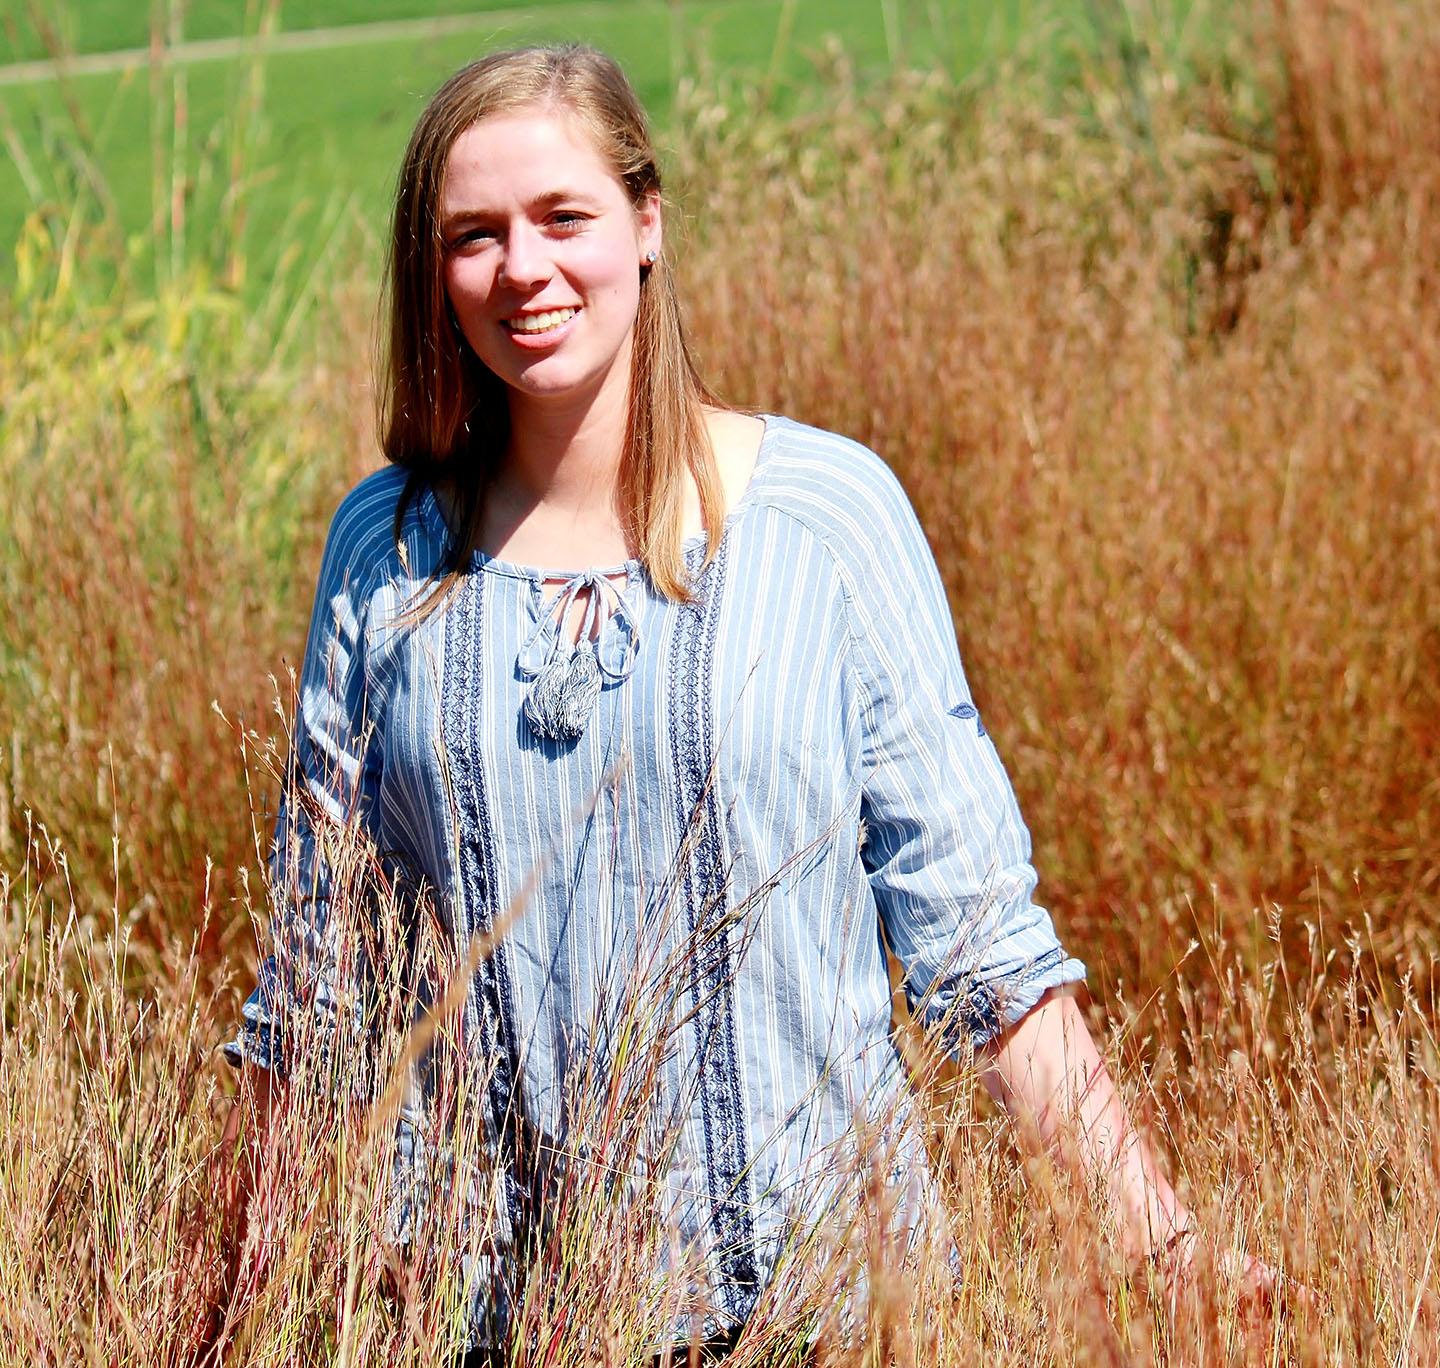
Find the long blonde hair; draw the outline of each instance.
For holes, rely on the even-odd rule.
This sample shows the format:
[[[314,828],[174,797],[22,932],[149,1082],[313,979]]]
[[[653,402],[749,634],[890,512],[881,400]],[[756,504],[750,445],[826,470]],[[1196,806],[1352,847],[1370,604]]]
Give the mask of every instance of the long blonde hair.
[[[409,141],[397,188],[388,274],[388,341],[379,391],[381,444],[387,458],[411,474],[395,520],[397,539],[408,503],[423,486],[444,480],[455,495],[454,539],[426,608],[444,600],[458,582],[479,536],[486,487],[504,455],[510,434],[505,386],[470,350],[450,308],[444,285],[444,250],[439,212],[449,151],[463,132],[487,116],[538,107],[562,112],[578,120],[637,208],[663,189],[644,112],[628,80],[611,58],[587,46],[521,48],[484,57],[453,75],[426,106]],[[627,423],[619,474],[619,500],[624,529],[658,590],[673,599],[689,599],[688,577],[682,556],[685,479],[694,478],[707,531],[707,560],[718,547],[724,511],[722,492],[705,422],[704,405],[715,402],[700,380],[684,340],[674,278],[664,255],[643,269],[633,340]]]

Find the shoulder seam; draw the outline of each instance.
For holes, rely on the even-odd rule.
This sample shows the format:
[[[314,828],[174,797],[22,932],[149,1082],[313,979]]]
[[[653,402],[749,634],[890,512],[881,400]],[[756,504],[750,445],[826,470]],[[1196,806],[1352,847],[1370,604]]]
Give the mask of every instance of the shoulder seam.
[[[338,527],[343,521],[354,524],[351,540],[378,553],[367,557],[363,567],[348,563],[346,569],[353,574],[358,569],[362,573],[352,581],[367,599],[383,585],[385,578],[406,570],[402,546],[413,518],[423,531],[423,523],[416,499],[412,499],[398,541],[394,529],[395,510],[407,476],[403,469],[393,465],[386,465],[368,475],[349,490],[337,508],[333,525]],[[362,517],[358,508],[346,507],[363,499],[379,499],[385,516],[377,520],[367,512]]]
[[[855,589],[849,569],[823,527],[819,526],[801,510],[776,503],[766,503],[767,509],[801,527],[823,550],[835,573],[845,607],[845,634],[847,645],[846,667],[863,703],[864,711],[868,713],[871,707],[869,692],[860,673],[858,662],[864,653],[856,631]]]
[[[353,547],[367,553],[358,558],[347,555],[331,591],[344,593],[350,598],[356,617],[357,645],[362,654],[362,670],[369,686],[371,680],[375,595],[405,569],[394,533],[394,510],[405,479],[405,471],[390,463],[363,477],[342,499],[332,520],[331,533],[343,528]],[[361,502],[379,501],[384,517],[376,519]]]

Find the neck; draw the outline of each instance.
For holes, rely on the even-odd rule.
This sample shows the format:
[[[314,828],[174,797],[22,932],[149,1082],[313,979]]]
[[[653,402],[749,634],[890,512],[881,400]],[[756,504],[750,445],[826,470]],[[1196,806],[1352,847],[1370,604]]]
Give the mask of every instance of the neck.
[[[542,503],[556,508],[605,507],[611,504],[618,481],[625,434],[625,413],[622,406],[615,412],[600,412],[595,404],[582,411],[552,410],[543,405],[532,406],[511,401],[511,437],[502,476],[515,492],[538,504]]]
[[[514,388],[509,391],[510,438],[505,457],[486,496],[480,543],[493,554],[539,567],[618,563],[631,553],[618,494],[629,404],[629,356],[622,356],[597,385],[561,395],[530,394]]]
[[[596,512],[613,508],[624,445],[628,412],[628,384],[603,384],[596,393],[566,403],[510,392],[511,435],[502,475],[518,496],[556,510]]]

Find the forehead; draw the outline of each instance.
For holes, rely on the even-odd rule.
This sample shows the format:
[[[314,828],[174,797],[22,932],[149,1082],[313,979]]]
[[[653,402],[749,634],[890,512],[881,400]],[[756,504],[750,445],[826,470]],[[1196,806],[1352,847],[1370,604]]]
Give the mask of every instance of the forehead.
[[[530,202],[538,198],[554,196],[558,191],[602,198],[628,199],[624,187],[600,152],[591,133],[580,119],[567,112],[538,107],[487,116],[463,131],[451,147],[447,158],[441,200],[446,212],[464,208]]]

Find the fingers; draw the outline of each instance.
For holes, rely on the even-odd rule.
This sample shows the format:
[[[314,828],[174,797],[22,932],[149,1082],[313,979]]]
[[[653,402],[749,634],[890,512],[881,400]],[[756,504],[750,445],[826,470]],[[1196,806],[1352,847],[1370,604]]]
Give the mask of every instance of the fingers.
[[[1201,1285],[1212,1282],[1216,1292],[1227,1286],[1234,1290],[1241,1315],[1248,1320],[1262,1320],[1289,1314],[1322,1312],[1330,1305],[1323,1293],[1259,1258],[1235,1249],[1216,1249],[1197,1234],[1186,1232],[1185,1238],[1174,1242],[1153,1259],[1156,1274],[1165,1290],[1172,1315],[1181,1299],[1192,1295]]]
[[[1256,1257],[1246,1256],[1239,1282],[1239,1290],[1242,1306],[1252,1305],[1258,1310],[1272,1315],[1291,1312],[1324,1310],[1328,1304],[1324,1294]]]

